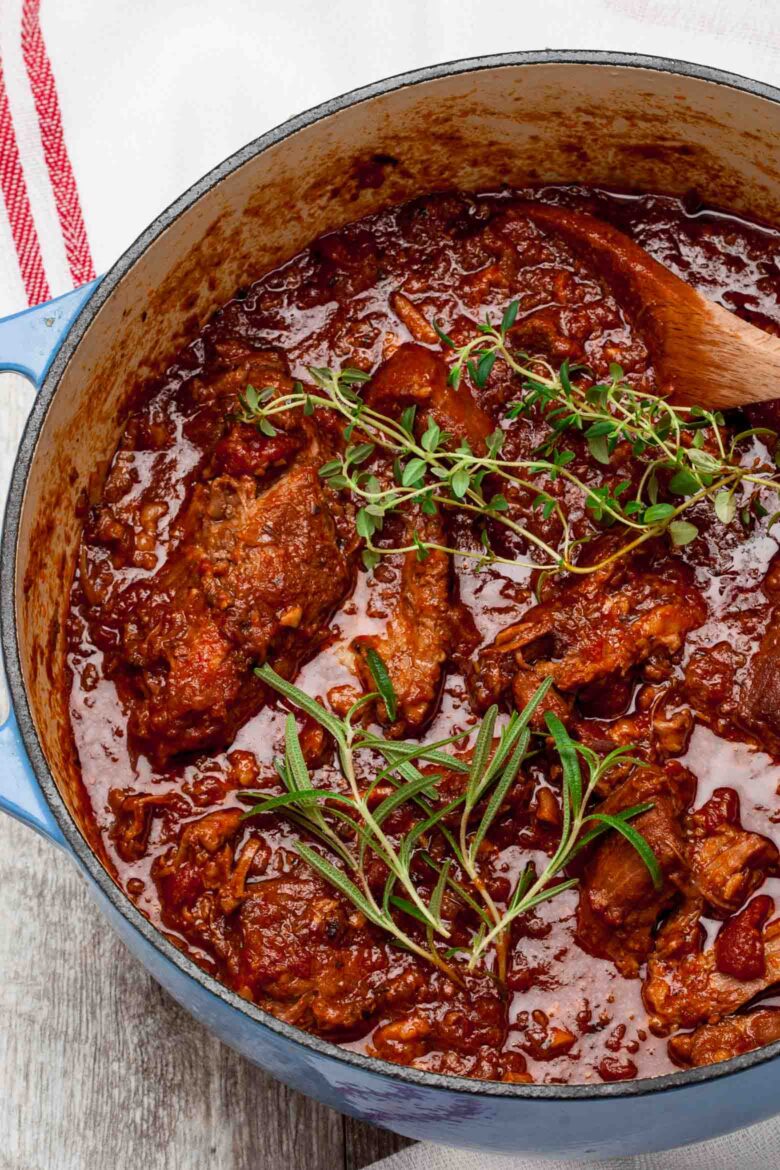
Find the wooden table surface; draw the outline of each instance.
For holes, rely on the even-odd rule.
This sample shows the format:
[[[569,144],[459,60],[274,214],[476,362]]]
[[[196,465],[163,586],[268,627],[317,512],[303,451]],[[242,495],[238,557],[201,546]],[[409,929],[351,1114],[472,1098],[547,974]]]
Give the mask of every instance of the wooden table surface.
[[[403,1139],[351,1120],[284,1087],[228,1049],[178,1007],[129,954],[99,914],[73,864],[63,854],[9,818],[0,815],[0,1170],[339,1170],[357,1170],[407,1144]],[[0,375],[0,498],[4,499],[8,471],[31,393],[23,379]]]

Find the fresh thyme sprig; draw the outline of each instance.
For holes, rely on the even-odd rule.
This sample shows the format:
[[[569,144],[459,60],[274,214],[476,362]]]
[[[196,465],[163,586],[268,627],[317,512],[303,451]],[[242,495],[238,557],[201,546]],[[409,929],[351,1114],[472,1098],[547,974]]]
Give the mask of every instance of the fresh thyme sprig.
[[[628,443],[633,457],[642,460],[643,472],[638,486],[632,497],[622,500],[632,483],[627,479],[612,487],[590,487],[586,505],[595,520],[607,525],[620,521],[628,527],[666,529],[674,545],[683,546],[699,535],[697,527],[679,516],[701,499],[709,499],[719,520],[730,524],[737,512],[736,491],[743,482],[780,493],[780,477],[757,474],[757,468],[741,465],[738,445],[753,436],[778,439],[775,431],[761,426],[743,430],[729,440],[723,413],[698,407],[673,406],[665,398],[630,387],[619,364],[610,364],[608,381],[595,384],[580,384],[575,376],[588,371],[564,361],[557,372],[546,360],[509,349],[506,336],[516,317],[516,301],[508,307],[500,326],[494,327],[488,320],[477,327],[477,336],[460,348],[437,326],[438,337],[456,353],[448,380],[457,389],[466,370],[477,387],[483,388],[497,359],[501,359],[521,380],[522,398],[509,406],[507,417],[514,420],[538,408],[550,426],[550,436],[537,448],[537,453],[564,467],[575,458],[575,453],[562,447],[568,431],[582,433],[592,456],[599,463],[608,467],[619,443]],[[660,473],[665,473],[666,492],[684,501],[679,505],[659,501]],[[544,495],[534,503],[549,515],[552,498]]]
[[[507,974],[510,927],[515,918],[576,884],[574,878],[554,881],[579,851],[608,829],[620,831],[636,849],[657,885],[662,879],[653,851],[629,821],[652,806],[641,804],[612,815],[587,811],[597,781],[619,760],[634,762],[627,747],[616,749],[601,762],[591,750],[572,740],[559,720],[549,713],[545,716],[563,773],[562,840],[539,878],[527,866],[503,909],[490,894],[480,871],[480,850],[529,754],[530,721],[549,689],[550,679],[543,682],[522,712],[513,712],[496,738],[497,708],[490,708],[479,729],[469,763],[441,749],[465,738],[466,732],[432,744],[386,740],[355,721],[362,708],[378,697],[394,702],[388,677],[370,663],[378,690],[360,698],[341,720],[266,665],[256,669],[257,676],[331,734],[347,793],[315,787],[306,764],[293,713],[285,721],[285,757],[276,766],[286,790],[282,795],[246,794],[260,800],[245,816],[278,812],[319,841],[338,863],[301,840],[295,844],[301,858],[397,944],[433,964],[456,982],[463,982],[463,964],[452,961],[464,952],[468,971],[483,963],[486,950],[495,945],[497,979],[503,983]],[[446,947],[452,928],[444,913],[444,893],[449,893],[473,925],[469,947]],[[416,764],[428,762],[463,776],[463,791],[443,804],[437,788],[442,775],[421,772]],[[361,791],[356,755],[366,751],[385,759],[367,787]],[[388,817],[403,805],[412,809],[416,818],[397,841],[387,827]],[[381,897],[371,888],[366,867],[369,855],[385,864],[387,875]],[[403,926],[403,914],[422,925],[425,938],[416,936]],[[394,790],[375,804],[373,798],[383,780]],[[457,836],[447,824],[459,810],[460,818]],[[588,780],[583,786],[578,758],[588,765]],[[430,875],[427,883],[415,879],[421,868]]]
[[[430,416],[421,435],[414,406],[406,409],[394,420],[368,404],[357,389],[371,377],[361,370],[310,368],[315,393],[296,383],[290,393],[248,388],[240,400],[242,420],[255,423],[267,435],[275,434],[272,418],[294,408],[310,414],[318,407],[337,412],[344,420],[345,450],[319,468],[323,479],[335,490],[348,490],[359,504],[355,525],[364,542],[363,561],[370,570],[383,555],[414,552],[422,559],[435,549],[487,563],[519,564],[546,572],[565,571],[577,574],[594,572],[651,539],[666,533],[676,547],[688,544],[699,534],[698,525],[684,515],[695,505],[708,501],[720,521],[729,525],[738,513],[744,525],[767,514],[758,496],[762,490],[780,493],[780,479],[757,459],[743,458],[738,447],[750,437],[777,437],[766,428],[751,428],[729,438],[721,413],[671,405],[662,398],[630,387],[620,366],[612,365],[608,381],[589,385],[583,371],[563,363],[557,372],[548,362],[512,350],[509,337],[519,306],[511,303],[498,326],[488,320],[477,326],[476,336],[460,347],[435,323],[437,335],[454,356],[448,380],[456,392],[466,375],[481,389],[499,360],[520,380],[521,397],[507,409],[508,424],[536,409],[549,426],[549,434],[529,459],[509,459],[502,454],[507,432],[499,428],[488,437],[484,452],[474,452],[465,438],[456,443]],[[508,559],[495,553],[483,523],[480,551],[423,540],[415,529],[410,542],[398,548],[376,543],[387,516],[414,506],[431,515],[441,508],[461,510],[481,520],[493,520],[521,538],[534,551],[535,560]],[[617,526],[627,534],[625,542],[600,560],[584,564],[574,560],[574,550],[588,538],[573,534],[566,511],[548,488],[559,478],[578,490],[593,521],[602,527]],[[620,443],[629,445],[632,456],[641,463],[641,476],[634,490],[630,479],[601,484],[585,482],[571,467],[577,453],[564,445],[568,434],[582,434],[593,458],[607,469]],[[562,535],[556,547],[514,517],[505,493],[495,489],[502,485],[531,495],[531,506],[546,519],[556,515]]]

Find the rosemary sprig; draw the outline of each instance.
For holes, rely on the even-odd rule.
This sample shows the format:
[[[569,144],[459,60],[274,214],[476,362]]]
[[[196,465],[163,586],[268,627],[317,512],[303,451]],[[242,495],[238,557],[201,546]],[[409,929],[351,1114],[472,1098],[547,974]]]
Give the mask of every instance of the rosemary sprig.
[[[313,368],[309,371],[318,392],[309,392],[298,382],[288,394],[249,387],[241,399],[241,418],[273,435],[272,417],[295,408],[310,414],[317,407],[335,411],[344,419],[345,450],[320,468],[321,477],[335,490],[349,490],[360,506],[356,516],[357,533],[364,539],[363,563],[371,570],[383,555],[414,552],[422,559],[436,549],[487,563],[520,564],[547,572],[564,571],[578,574],[594,572],[662,533],[678,548],[692,542],[700,529],[686,514],[697,504],[708,501],[720,523],[730,524],[738,515],[744,525],[767,514],[758,496],[763,489],[780,494],[780,479],[766,463],[742,455],[739,446],[752,437],[777,437],[767,428],[751,428],[730,438],[722,414],[698,408],[674,407],[661,397],[631,388],[618,365],[611,366],[608,381],[590,385],[585,371],[564,362],[557,371],[547,361],[512,350],[508,336],[518,313],[518,302],[509,304],[499,325],[481,322],[474,337],[460,347],[435,323],[438,337],[454,356],[448,380],[456,391],[466,376],[480,389],[485,385],[497,361],[504,362],[520,382],[520,396],[507,410],[507,425],[535,410],[541,414],[550,431],[529,460],[504,457],[505,431],[499,428],[487,439],[485,452],[475,453],[464,438],[456,445],[431,417],[420,435],[414,406],[393,419],[371,407],[357,390],[370,376],[360,370]],[[440,508],[457,509],[502,525],[525,541],[537,559],[523,562],[499,556],[492,550],[487,528],[482,526],[482,550],[455,548],[424,540],[414,531],[410,544],[391,548],[375,543],[387,516],[413,505],[430,515]],[[560,501],[547,489],[560,478],[578,491],[595,525],[624,530],[626,541],[603,559],[583,565],[574,560],[575,548],[591,537],[575,536]],[[577,455],[564,442],[572,432],[582,435],[594,460],[608,469],[619,444],[628,444],[642,470],[637,487],[627,478],[615,484],[586,482],[570,467]],[[555,547],[513,516],[506,496],[495,488],[502,483],[532,494],[532,506],[546,519],[556,514],[563,536]]]
[[[576,885],[577,878],[567,878],[559,882],[553,882],[580,852],[609,829],[620,832],[636,850],[650,873],[654,886],[660,889],[663,877],[657,858],[647,842],[629,821],[653,807],[651,803],[638,804],[613,815],[588,810],[591,799],[600,779],[619,761],[643,767],[643,762],[630,755],[632,748],[628,746],[616,748],[601,760],[593,750],[571,738],[559,718],[548,710],[545,719],[561,764],[563,809],[561,838],[558,846],[538,878],[530,866],[522,872],[503,914],[473,947],[469,963],[472,968],[487,948],[497,939],[507,936],[508,928],[516,918]],[[587,766],[587,778],[583,784],[580,760]]]
[[[442,749],[469,734],[465,732],[434,744],[388,741],[355,721],[361,709],[378,697],[393,704],[392,684],[374,664],[373,675],[383,688],[360,698],[341,720],[266,665],[255,670],[259,678],[332,734],[347,793],[315,787],[304,759],[293,713],[285,721],[285,757],[276,764],[286,792],[272,796],[250,792],[259,802],[245,814],[281,813],[319,842],[335,860],[301,840],[295,844],[301,858],[397,944],[433,964],[456,982],[463,982],[463,965],[452,962],[465,948],[443,946],[451,939],[451,922],[444,916],[445,894],[449,891],[473,926],[470,945],[464,951],[468,970],[485,963],[485,951],[495,945],[498,981],[506,981],[511,923],[521,914],[576,884],[574,878],[555,881],[575,855],[596,837],[610,829],[621,832],[639,853],[656,882],[660,882],[658,863],[648,844],[629,821],[652,806],[645,804],[611,815],[588,811],[588,803],[599,780],[617,760],[631,760],[627,748],[616,749],[602,761],[588,748],[571,740],[559,720],[547,712],[547,725],[563,771],[563,825],[560,843],[544,872],[537,878],[526,868],[505,907],[496,903],[482,878],[479,859],[481,848],[529,754],[530,720],[549,690],[550,680],[543,682],[522,712],[514,712],[496,737],[497,708],[490,708],[477,733],[470,764]],[[437,789],[441,776],[420,772],[417,763],[428,762],[463,775],[463,791],[444,803]],[[361,792],[356,756],[367,751],[386,761]],[[385,827],[392,813],[404,806],[413,809],[416,819],[398,838]],[[388,871],[380,897],[368,880],[368,857],[379,859]],[[394,789],[372,809],[372,798],[383,779]],[[422,926],[422,936],[412,934],[403,926],[403,915]],[[583,786],[578,763],[580,756],[589,768],[588,780]],[[447,824],[459,813],[457,837]],[[428,883],[417,878],[421,868],[431,876]]]

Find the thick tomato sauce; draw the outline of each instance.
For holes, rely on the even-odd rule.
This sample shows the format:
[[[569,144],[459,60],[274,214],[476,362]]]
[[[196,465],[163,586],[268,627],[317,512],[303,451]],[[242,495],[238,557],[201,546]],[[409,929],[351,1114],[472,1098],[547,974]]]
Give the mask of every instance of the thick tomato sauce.
[[[604,920],[584,922],[575,888],[523,916],[513,929],[507,986],[475,974],[461,987],[389,943],[295,855],[296,827],[281,814],[241,821],[246,790],[278,791],[273,762],[280,750],[286,708],[254,689],[250,668],[265,655],[304,690],[325,700],[357,684],[353,639],[383,635],[405,577],[398,557],[368,573],[360,566],[349,504],[335,502],[327,517],[306,493],[317,493],[316,472],[303,468],[299,495],[279,499],[263,556],[236,586],[243,607],[226,643],[215,615],[226,610],[212,554],[225,551],[224,517],[251,514],[255,488],[288,480],[303,441],[282,433],[274,442],[232,422],[238,393],[267,379],[309,379],[308,367],[356,367],[374,375],[405,345],[443,354],[433,318],[462,343],[487,313],[499,319],[509,301],[520,300],[514,343],[531,354],[588,364],[599,377],[616,361],[636,385],[654,388],[652,362],[639,333],[598,277],[560,241],[530,225],[510,193],[435,195],[379,214],[330,234],[235,296],[173,362],[163,379],[142,389],[99,498],[92,501],[74,584],[69,634],[72,726],[94,817],[119,884],[154,924],[227,985],[284,1019],[364,1052],[419,1067],[489,1079],[597,1082],[656,1075],[683,1063],[704,1063],[780,1037],[772,1011],[745,1016],[745,1008],[772,991],[772,979],[717,1009],[694,1007],[693,976],[667,967],[669,943],[654,976],[673,989],[674,1009],[652,992],[647,951],[680,910],[680,882],[649,925],[615,918],[620,953],[606,940]],[[714,825],[724,848],[743,849],[742,894],[712,894],[697,906],[698,945],[706,947],[755,895],[777,894],[778,786],[780,742],[780,699],[771,634],[780,579],[776,542],[763,525],[722,527],[702,517],[702,538],[673,554],[665,548],[635,559],[630,580],[615,584],[646,607],[665,589],[681,614],[667,655],[635,653],[629,666],[595,687],[571,682],[573,733],[597,743],[634,742],[668,785],[655,791],[693,851]],[[771,331],[780,331],[780,233],[698,205],[697,200],[550,187],[519,196],[578,207],[611,221],[703,293]],[[455,559],[449,596],[457,610],[428,717],[412,732],[438,739],[475,723],[474,663],[499,632],[535,607],[530,571]],[[491,837],[485,872],[499,901],[530,857],[543,862],[557,840],[538,793],[556,784],[541,764],[528,770]],[[591,637],[600,612],[566,591],[552,595],[552,633],[566,626],[573,672],[584,655],[603,654]],[[475,404],[497,426],[518,390],[497,367]],[[302,722],[302,739],[324,785],[334,774],[314,727]],[[197,566],[181,556],[202,516],[211,527]],[[328,420],[316,417],[322,461],[339,439]],[[768,697],[746,714],[751,679],[760,666]],[[534,418],[522,422],[517,449],[532,450],[540,435]],[[273,609],[275,628],[261,631],[252,597]],[[773,406],[755,412],[758,420],[772,422]],[[577,449],[578,464],[588,473],[588,451]],[[625,874],[614,872],[616,904]]]

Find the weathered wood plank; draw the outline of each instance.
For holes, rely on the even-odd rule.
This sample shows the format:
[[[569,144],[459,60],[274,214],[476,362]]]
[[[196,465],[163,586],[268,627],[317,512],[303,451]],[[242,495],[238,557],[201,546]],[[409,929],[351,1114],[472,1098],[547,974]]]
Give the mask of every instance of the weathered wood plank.
[[[345,1117],[344,1121],[345,1139],[345,1170],[362,1170],[381,1158],[387,1157],[412,1143],[407,1139],[386,1130],[379,1129]]]

